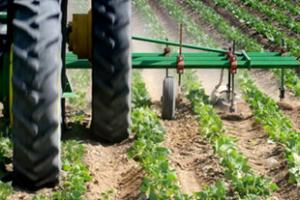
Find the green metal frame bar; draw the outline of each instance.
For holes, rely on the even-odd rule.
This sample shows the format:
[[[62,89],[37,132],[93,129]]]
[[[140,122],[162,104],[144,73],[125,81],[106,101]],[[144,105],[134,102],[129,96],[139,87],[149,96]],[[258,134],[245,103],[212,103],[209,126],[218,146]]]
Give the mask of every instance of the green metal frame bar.
[[[161,40],[157,39],[149,38],[138,36],[133,36],[132,39],[134,40],[141,41],[149,43],[152,43],[166,45],[179,47],[191,49],[205,51],[209,52],[224,53],[229,52],[226,50],[213,48],[203,47],[195,45],[189,44],[181,44],[177,42],[166,40]],[[238,55],[242,55],[242,53],[237,52],[234,54]]]
[[[281,56],[280,53],[266,52],[244,52],[241,56],[237,56],[238,69],[261,68],[295,68],[300,67],[300,63],[295,57],[291,56]],[[218,53],[211,53],[202,52],[198,53],[183,53],[184,58],[185,68],[190,69],[215,69],[230,68],[230,62],[224,54]],[[177,58],[178,54],[173,54],[166,56],[160,53],[132,53],[132,67],[135,69],[166,69],[164,68],[177,69]],[[71,53],[68,53],[66,59],[66,65],[67,69],[90,69],[91,65],[89,61],[85,59],[77,59],[77,56]]]

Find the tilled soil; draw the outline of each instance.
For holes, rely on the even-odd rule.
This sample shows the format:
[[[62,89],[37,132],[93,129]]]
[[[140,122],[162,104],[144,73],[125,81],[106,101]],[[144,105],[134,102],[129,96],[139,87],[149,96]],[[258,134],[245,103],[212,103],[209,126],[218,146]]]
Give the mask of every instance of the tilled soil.
[[[201,191],[204,186],[213,184],[217,180],[223,177],[222,169],[219,164],[218,158],[214,154],[212,146],[204,139],[201,136],[199,132],[199,125],[195,117],[192,113],[191,105],[186,100],[177,106],[176,116],[176,120],[164,120],[162,123],[166,130],[166,138],[164,144],[171,151],[170,158],[171,166],[174,167],[180,183],[182,193],[192,194]],[[159,103],[155,106],[160,107]]]
[[[109,199],[116,200],[125,200],[138,199],[139,193],[140,195],[139,189],[142,182],[143,175],[143,171],[137,162],[131,159],[128,159],[127,154],[129,147],[130,149],[131,144],[130,139],[122,143],[110,146],[102,145],[94,142],[90,142],[85,145],[86,153],[84,161],[87,164],[92,177],[92,181],[87,184],[88,191],[85,195],[84,199],[91,200],[95,200],[100,199],[101,193],[105,193],[112,190],[112,194]]]
[[[278,191],[273,194],[269,199],[291,199],[296,200],[299,193],[299,189],[293,184],[288,183],[288,168],[286,160],[284,154],[284,147],[277,143],[271,141],[261,126],[262,125],[257,124],[254,118],[251,113],[250,109],[246,103],[240,100],[237,104],[237,113],[242,112],[241,116],[245,116],[245,118],[240,118],[240,120],[232,120],[227,118],[227,113],[221,112],[221,116],[223,120],[223,123],[228,134],[238,139],[236,143],[239,151],[245,155],[251,168],[258,174],[269,178],[280,187]]]

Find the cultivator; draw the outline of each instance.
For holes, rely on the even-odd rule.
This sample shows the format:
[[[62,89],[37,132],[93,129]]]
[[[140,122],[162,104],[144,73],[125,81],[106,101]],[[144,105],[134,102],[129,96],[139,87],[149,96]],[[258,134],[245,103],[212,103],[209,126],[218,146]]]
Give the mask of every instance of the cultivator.
[[[10,11],[1,13],[0,18],[1,54],[0,77],[0,100],[4,105],[4,116],[1,120],[7,127],[11,127],[14,144],[14,170],[16,182],[31,188],[38,188],[57,181],[60,167],[60,133],[61,113],[64,119],[64,98],[77,98],[73,93],[66,74],[66,69],[92,69],[93,74],[92,81],[92,128],[95,139],[116,142],[122,141],[128,136],[130,112],[130,79],[131,67],[137,69],[175,69],[181,77],[185,69],[228,69],[228,90],[234,100],[234,76],[238,69],[265,68],[296,68],[300,66],[300,62],[294,57],[283,52],[236,52],[234,46],[226,50],[201,47],[182,43],[182,30],[180,42],[176,42],[139,37],[132,37],[132,39],[145,42],[160,44],[167,47],[160,53],[134,53],[130,56],[129,44],[130,0],[121,1],[109,0],[92,0],[92,10],[87,14],[75,14],[71,23],[66,26],[67,1],[51,0],[36,1],[20,0],[14,0],[10,5]],[[173,119],[175,112],[176,87],[175,79],[167,73],[163,85],[163,95],[162,118],[167,119]],[[169,46],[178,47],[180,53],[171,53]],[[184,48],[197,50],[200,52],[186,53],[182,52]],[[67,53],[65,47],[68,42],[71,52]],[[60,110],[60,99],[62,99],[62,105]]]

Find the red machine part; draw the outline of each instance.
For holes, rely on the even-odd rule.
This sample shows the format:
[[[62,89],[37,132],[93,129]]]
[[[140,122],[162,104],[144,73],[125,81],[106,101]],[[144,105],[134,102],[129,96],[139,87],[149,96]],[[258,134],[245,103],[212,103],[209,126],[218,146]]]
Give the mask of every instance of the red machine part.
[[[179,74],[183,74],[184,72],[184,57],[182,55],[178,55],[177,58],[177,73]]]
[[[230,67],[230,73],[232,74],[236,74],[237,72],[237,66],[238,68],[237,60],[235,55],[232,51],[228,51],[230,52],[227,52],[227,57],[229,61]]]

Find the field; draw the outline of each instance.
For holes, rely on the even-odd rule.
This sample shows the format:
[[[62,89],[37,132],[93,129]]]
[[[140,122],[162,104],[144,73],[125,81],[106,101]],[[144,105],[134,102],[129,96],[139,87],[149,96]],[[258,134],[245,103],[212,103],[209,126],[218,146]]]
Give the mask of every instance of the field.
[[[143,70],[133,70],[132,81],[132,135],[120,144],[110,145],[92,141],[89,137],[89,130],[91,114],[90,70],[79,70],[67,71],[78,97],[67,101],[67,115],[68,127],[63,136],[63,162],[61,183],[53,189],[45,189],[32,193],[12,187],[9,181],[9,173],[11,169],[12,145],[10,139],[0,134],[0,200],[30,199],[39,200],[49,199],[58,200],[64,199],[111,200],[141,200],[145,199],[158,200],[174,199],[178,200],[203,199],[248,199],[295,200],[300,199],[300,79],[296,71],[287,68],[285,81],[286,93],[284,100],[279,98],[280,78],[280,70],[244,70],[238,69],[236,84],[236,110],[234,114],[228,112],[228,108],[212,103],[213,96],[217,95],[216,86],[219,81],[221,85],[226,85],[227,72],[224,73],[224,79],[220,80],[221,70],[186,70],[182,81],[175,120],[161,120],[161,107],[162,83],[165,76],[165,70]],[[132,0],[132,34],[164,39],[179,40],[179,23],[184,25],[184,42],[214,48],[228,48],[236,40],[237,50],[256,51],[278,51],[284,38],[289,53],[300,58],[300,0],[294,0],[152,0]],[[164,46],[132,41],[132,52],[163,52]],[[69,9],[70,13],[89,11],[89,4],[84,0],[70,1]],[[178,48],[171,48],[174,53],[178,52]],[[175,77],[177,72],[171,72]],[[184,52],[191,51],[184,48]]]

